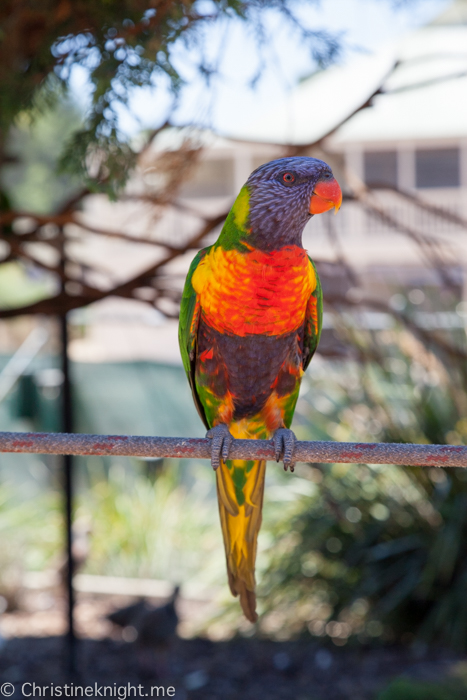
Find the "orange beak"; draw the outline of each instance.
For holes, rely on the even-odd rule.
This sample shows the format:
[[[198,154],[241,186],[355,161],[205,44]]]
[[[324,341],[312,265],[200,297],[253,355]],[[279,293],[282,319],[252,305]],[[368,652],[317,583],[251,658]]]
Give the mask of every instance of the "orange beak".
[[[337,181],[333,178],[332,180],[324,180],[317,183],[314,188],[310,202],[310,206],[309,210],[310,214],[319,214],[327,211],[333,208],[337,211],[340,207],[342,202],[342,194],[341,189]]]

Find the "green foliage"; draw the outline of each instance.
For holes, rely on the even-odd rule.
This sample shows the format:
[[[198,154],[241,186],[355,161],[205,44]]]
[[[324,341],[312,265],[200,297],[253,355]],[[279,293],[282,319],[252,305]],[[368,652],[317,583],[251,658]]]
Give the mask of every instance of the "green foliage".
[[[215,501],[207,495],[212,486],[212,474],[205,468],[194,465],[195,484],[189,488],[180,482],[180,473],[175,462],[157,472],[155,477],[142,473],[134,462],[127,471],[123,462],[113,464],[107,476],[102,460],[93,457],[92,484],[77,495],[75,522],[85,522],[90,528],[90,552],[85,571],[92,574],[165,579],[178,583],[196,581],[202,586],[217,585],[224,577],[224,557]],[[62,493],[49,490],[25,501],[22,492],[12,486],[0,486],[0,596],[5,596],[13,608],[17,603],[16,596],[24,570],[56,569],[64,558]]]
[[[41,570],[47,566],[60,551],[60,538],[63,531],[61,514],[59,510],[60,501],[56,494],[50,493],[39,498],[19,499],[7,485],[0,485],[0,530],[2,534],[0,541],[0,595],[6,599],[8,607],[13,609],[18,605],[23,571],[28,570]]]
[[[208,583],[220,568],[219,563],[223,557],[212,558],[212,552],[221,552],[221,539],[217,527],[217,512],[215,508],[206,508],[206,490],[210,488],[210,483],[202,477],[207,472],[202,469],[197,472],[196,485],[189,491],[179,480],[179,471],[175,462],[171,462],[170,467],[158,474],[154,481],[144,475],[126,472],[122,465],[116,464],[111,468],[108,477],[96,480],[80,502],[78,514],[87,518],[92,525],[92,539],[91,554],[87,567],[87,572],[103,575],[156,578],[177,582],[199,580]]]
[[[377,700],[463,700],[466,696],[467,690],[465,686],[459,687],[459,683],[434,684],[432,683],[412,681],[407,679],[398,679],[377,696]]]
[[[32,303],[51,295],[55,289],[54,280],[40,272],[32,271],[29,275],[27,267],[18,262],[11,262],[0,265],[0,309],[4,309],[13,308],[20,305]]]
[[[83,122],[79,109],[56,87],[56,99],[52,101],[43,99],[43,92],[38,96],[40,104],[30,111],[20,113],[10,133],[6,151],[10,161],[1,170],[1,187],[8,193],[12,207],[20,211],[42,214],[47,214],[54,211],[83,186],[74,172],[68,175],[58,173],[59,161],[66,143],[80,128]]]
[[[330,637],[338,646],[353,638],[366,643],[376,639],[404,642],[417,638],[465,649],[467,637],[467,483],[465,470],[453,469],[358,465],[309,465],[298,468],[298,477],[311,485],[311,491],[285,509],[270,532],[272,544],[261,588],[264,609],[261,624],[264,633],[293,635],[308,632],[319,637]],[[301,438],[351,440],[462,444],[467,436],[464,408],[466,396],[458,375],[455,383],[439,359],[402,330],[380,338],[381,365],[373,361],[360,366],[329,364],[312,367],[310,384],[298,403],[302,421],[297,431]]]
[[[294,3],[287,0],[210,0],[208,4],[194,0],[181,0],[174,2],[153,2],[149,0],[115,0],[108,2],[57,0],[27,0],[21,3],[5,2],[0,5],[0,149],[8,129],[20,113],[34,107],[38,87],[47,85],[47,80],[54,75],[66,85],[73,66],[80,65],[88,71],[92,89],[92,104],[85,126],[70,139],[61,162],[68,172],[79,172],[87,181],[88,186],[98,187],[112,194],[121,186],[134,160],[134,154],[120,138],[117,125],[118,108],[126,105],[133,88],[161,84],[168,85],[176,96],[183,82],[178,69],[175,48],[182,46],[189,50],[191,60],[208,81],[214,70],[209,60],[204,57],[207,28],[226,19],[236,18],[248,22],[258,44],[265,41],[266,33],[262,16],[270,10],[282,13],[286,23],[305,40],[315,61],[326,63],[337,53],[338,45],[335,38],[323,32],[303,28],[290,11]]]

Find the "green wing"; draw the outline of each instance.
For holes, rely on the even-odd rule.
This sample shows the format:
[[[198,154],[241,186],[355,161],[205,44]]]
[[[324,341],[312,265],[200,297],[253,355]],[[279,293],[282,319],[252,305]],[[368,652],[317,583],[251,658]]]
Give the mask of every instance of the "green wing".
[[[210,249],[210,246],[200,251],[195,257],[191,265],[186,279],[181,302],[179,326],[179,344],[184,368],[190,385],[197,410],[206,427],[209,428],[205,412],[196,389],[195,380],[195,366],[199,320],[200,316],[200,304],[196,293],[192,285],[192,277],[197,267],[202,259]]]
[[[314,262],[309,258],[315,272],[317,282],[316,287],[309,300],[305,320],[304,339],[303,362],[303,369],[306,370],[318,346],[322,328],[323,301],[322,288],[318,273]]]

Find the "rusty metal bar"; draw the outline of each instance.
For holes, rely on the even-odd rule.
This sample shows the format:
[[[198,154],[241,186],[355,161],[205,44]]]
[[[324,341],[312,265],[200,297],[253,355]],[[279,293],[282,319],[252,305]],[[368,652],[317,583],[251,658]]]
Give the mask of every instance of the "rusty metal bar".
[[[210,459],[210,439],[98,435],[51,433],[18,433],[0,432],[0,452],[75,455],[108,455],[133,456],[149,458],[199,458]],[[296,445],[295,456],[297,462],[393,464],[420,466],[467,467],[467,446],[384,443],[354,443],[311,441],[298,441]],[[231,459],[274,460],[274,451],[272,441],[262,440],[235,440],[230,453]]]

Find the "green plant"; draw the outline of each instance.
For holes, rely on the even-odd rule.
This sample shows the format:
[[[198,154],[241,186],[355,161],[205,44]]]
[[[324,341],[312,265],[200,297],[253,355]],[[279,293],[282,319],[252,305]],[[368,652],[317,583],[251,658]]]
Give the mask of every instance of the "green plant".
[[[304,633],[330,638],[337,644],[345,644],[349,639],[409,642],[415,638],[465,649],[467,637],[467,602],[465,596],[467,577],[467,473],[461,469],[450,469],[360,465],[309,465],[298,468],[298,477],[312,485],[312,491],[289,506],[270,531],[271,545],[262,585],[263,613],[260,625],[264,633],[283,636]],[[463,412],[467,395],[459,376],[455,384],[441,360],[404,331],[381,334],[375,348],[381,361],[372,360],[360,365],[329,363],[317,369],[298,405],[301,415],[300,436],[315,440],[328,436],[338,440],[462,443],[467,435]]]
[[[208,506],[206,498],[211,485],[205,478],[206,470],[200,469],[196,471],[196,481],[190,490],[181,482],[177,462],[171,461],[169,466],[156,476],[154,480],[140,473],[125,470],[121,464],[114,464],[110,469],[108,477],[96,480],[80,499],[78,515],[84,515],[90,521],[92,530],[91,552],[86,571],[90,573],[136,577],[161,578],[177,582],[198,580],[204,583],[213,583],[223,563],[221,543],[218,528],[213,525],[218,516],[215,507]]]
[[[399,679],[391,683],[391,684],[377,696],[377,700],[464,700],[467,696],[467,690],[465,686],[454,682],[447,682],[443,684],[436,684],[425,682],[418,682],[405,679]]]
[[[20,605],[22,576],[25,571],[45,569],[59,556],[62,518],[59,508],[59,501],[57,493],[49,493],[38,497],[21,500],[7,485],[1,485],[0,490],[0,531],[2,535],[0,539],[0,596],[4,598],[10,610]]]

